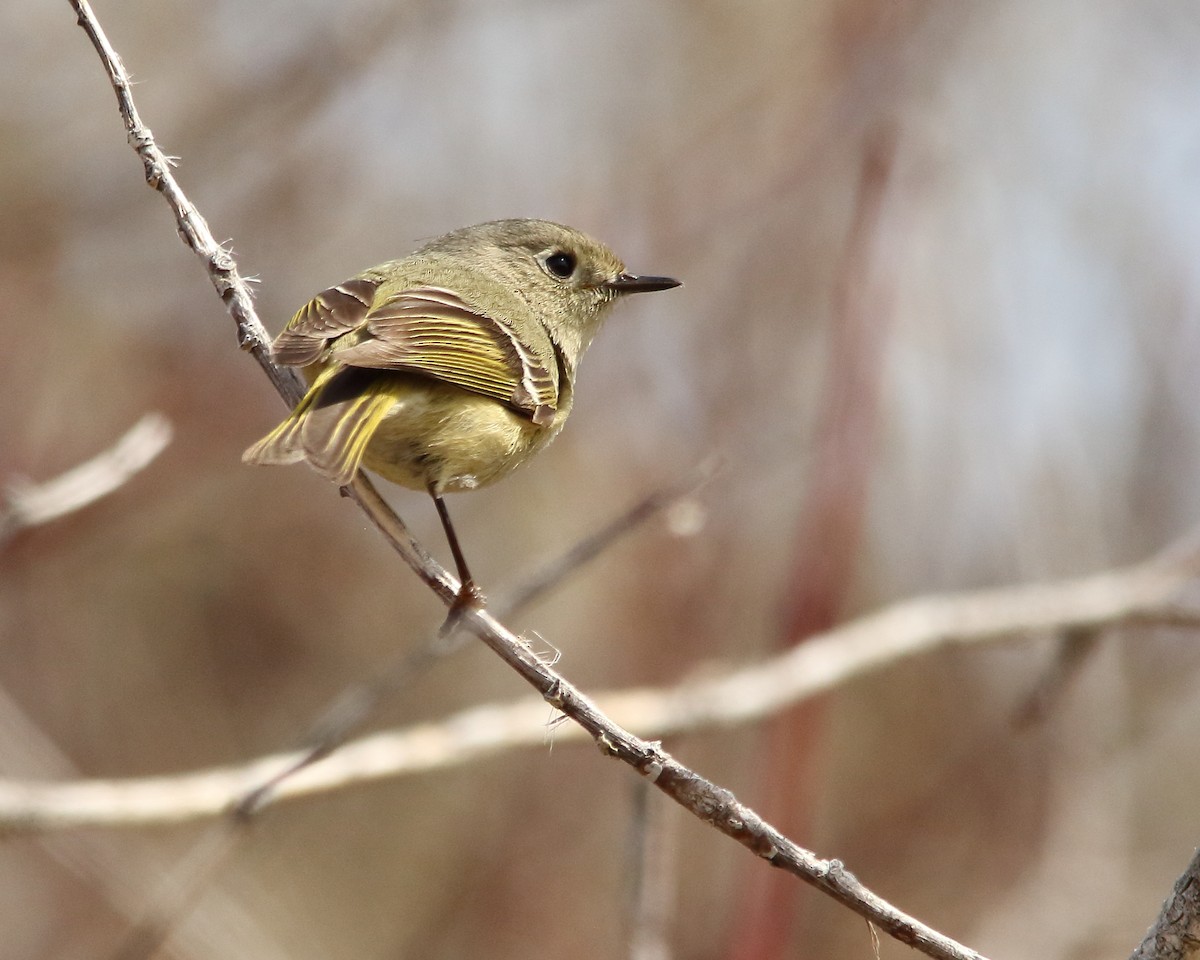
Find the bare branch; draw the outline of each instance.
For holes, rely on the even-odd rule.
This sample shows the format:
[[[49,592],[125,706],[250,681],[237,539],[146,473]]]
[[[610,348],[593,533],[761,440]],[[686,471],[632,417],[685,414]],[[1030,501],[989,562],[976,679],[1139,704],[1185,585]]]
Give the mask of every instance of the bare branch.
[[[5,495],[8,507],[0,513],[0,545],[20,530],[40,525],[81,509],[115,491],[155,459],[171,441],[172,429],[169,421],[159,413],[149,413],[141,419],[107,450],[51,480],[38,484],[22,479],[10,479]]]
[[[1176,882],[1171,895],[1166,901],[1159,916],[1136,951],[1131,956],[1130,960],[1195,960],[1200,954],[1200,851],[1197,851],[1186,869]]]
[[[1086,627],[1075,629],[1064,629],[1053,662],[1014,714],[1014,724],[1019,727],[1028,726],[1042,722],[1055,706],[1069,685],[1081,672],[1098,648],[1101,636],[1095,629]],[[1163,624],[1172,618],[1164,611]]]
[[[384,699],[402,689],[434,663],[461,648],[467,637],[458,628],[458,618],[452,613],[427,643],[406,651],[376,674],[370,682],[345,690],[320,717],[304,741],[305,750],[283,761],[275,773],[252,788],[231,806],[239,817],[250,817],[262,807],[275,801],[278,788],[306,768],[330,755],[356,733]],[[524,609],[593,559],[608,546],[649,518],[691,496],[700,485],[708,480],[714,465],[707,463],[686,475],[683,480],[643,498],[600,530],[585,538],[534,575],[507,600],[493,607],[499,616],[507,617]]]
[[[77,15],[79,25],[84,29],[100,57],[117,98],[119,110],[127,131],[127,140],[143,163],[146,182],[163,196],[175,214],[179,235],[186,245],[201,258],[212,283],[237,324],[239,344],[251,353],[288,404],[293,406],[303,394],[300,378],[293,369],[277,367],[270,361],[269,337],[253,309],[251,291],[238,272],[233,256],[216,242],[205,220],[184,194],[171,172],[172,162],[158,147],[149,129],[143,123],[133,101],[130,78],[119,56],[110,43],[86,0],[69,0]]]
[[[133,922],[144,914],[150,891],[158,889],[160,876],[172,865],[176,855],[156,845],[127,843],[127,839],[104,831],[65,831],[37,838],[40,848],[67,873],[97,893],[117,915]],[[262,916],[264,901],[252,903],[245,896],[210,888],[174,932],[170,955],[177,960],[212,960],[234,956],[251,956],[258,960],[287,960],[293,956],[273,936]],[[0,766],[7,771],[46,778],[78,777],[80,772],[52,740],[0,686]]]

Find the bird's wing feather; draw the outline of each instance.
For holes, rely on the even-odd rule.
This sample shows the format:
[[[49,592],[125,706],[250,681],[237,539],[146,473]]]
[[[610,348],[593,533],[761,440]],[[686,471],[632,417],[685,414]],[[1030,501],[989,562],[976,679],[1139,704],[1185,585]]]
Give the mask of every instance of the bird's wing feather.
[[[539,359],[537,348],[551,359],[555,353],[547,335],[545,344],[528,344],[511,325],[472,308],[451,291],[435,287],[416,287],[397,292],[369,311],[364,318],[361,339],[343,348],[335,348],[333,356],[337,363],[356,367],[408,371],[423,374],[497,400],[541,425],[551,422],[558,403],[558,366]]]
[[[318,360],[332,341],[362,325],[370,310],[380,281],[369,277],[357,277],[320,292],[295,314],[287,326],[272,343],[272,356],[275,362],[287,366],[306,366]]]

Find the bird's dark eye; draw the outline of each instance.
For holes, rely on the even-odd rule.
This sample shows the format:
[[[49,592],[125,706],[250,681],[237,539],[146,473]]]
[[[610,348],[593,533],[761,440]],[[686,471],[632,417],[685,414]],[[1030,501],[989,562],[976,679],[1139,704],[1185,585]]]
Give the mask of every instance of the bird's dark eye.
[[[570,253],[563,251],[556,251],[545,258],[545,266],[552,275],[560,279],[568,279],[574,272],[577,265],[576,258]]]

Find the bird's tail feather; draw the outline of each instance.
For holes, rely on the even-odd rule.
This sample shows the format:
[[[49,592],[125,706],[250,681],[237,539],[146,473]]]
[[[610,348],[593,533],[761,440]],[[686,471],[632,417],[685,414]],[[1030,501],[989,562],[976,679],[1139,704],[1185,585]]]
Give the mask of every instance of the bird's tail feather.
[[[286,420],[243,453],[243,462],[259,464],[290,464],[303,460],[340,486],[349,483],[361,465],[367,447],[376,429],[389,412],[395,400],[385,379],[376,377],[369,380],[357,375],[366,371],[344,370],[321,375]]]

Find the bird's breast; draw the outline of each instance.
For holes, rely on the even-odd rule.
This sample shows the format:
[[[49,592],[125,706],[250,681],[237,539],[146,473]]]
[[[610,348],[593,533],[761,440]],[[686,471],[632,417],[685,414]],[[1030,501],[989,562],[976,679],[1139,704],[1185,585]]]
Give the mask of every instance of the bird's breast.
[[[395,374],[394,405],[375,431],[365,452],[364,465],[389,481],[415,489],[449,492],[479,488],[502,478],[551,441],[560,430],[567,411],[559,409],[551,422],[541,427],[494,400],[451,385],[415,375]]]

